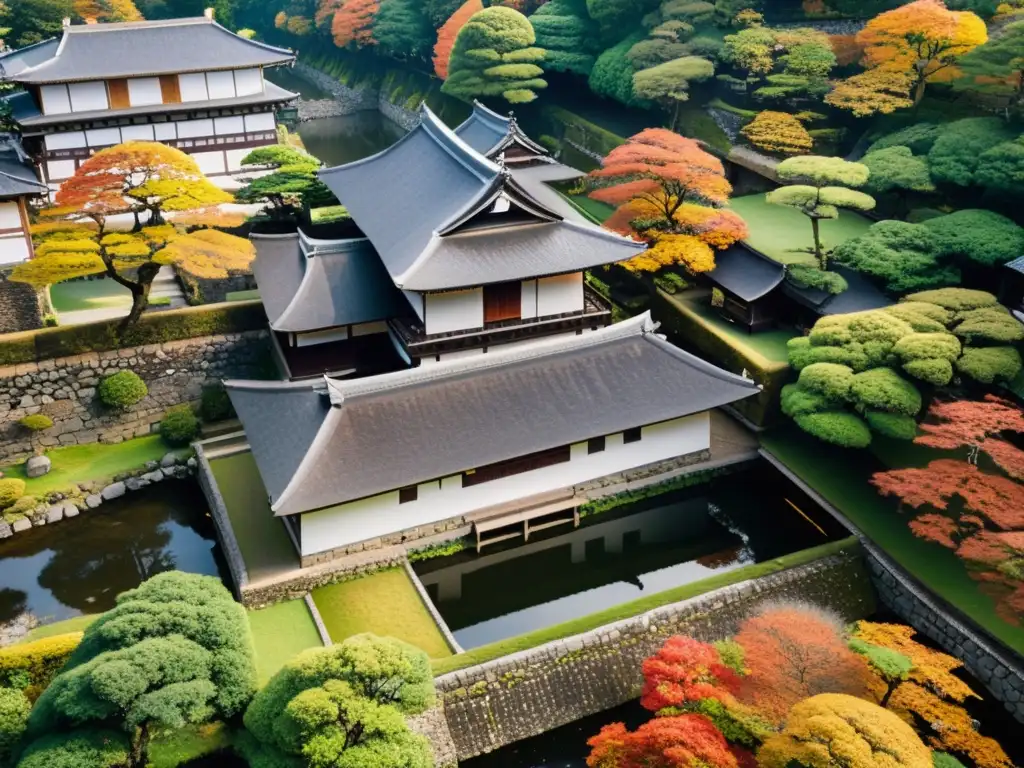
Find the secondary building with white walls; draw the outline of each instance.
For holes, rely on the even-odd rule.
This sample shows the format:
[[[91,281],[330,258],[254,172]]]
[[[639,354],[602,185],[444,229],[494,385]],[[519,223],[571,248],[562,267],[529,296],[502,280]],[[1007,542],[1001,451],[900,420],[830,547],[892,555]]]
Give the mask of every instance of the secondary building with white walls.
[[[60,37],[0,55],[0,81],[19,85],[23,90],[6,97],[27,149],[37,164],[44,181],[53,188],[73,175],[78,165],[98,150],[130,140],[160,141],[192,155],[204,173],[215,179],[239,171],[242,158],[254,148],[277,143],[276,109],[298,97],[264,79],[265,68],[292,64],[293,52],[237,36],[208,17],[186,19],[66,26]]]
[[[47,195],[47,187],[39,181],[32,166],[16,138],[8,134],[0,134],[0,268],[22,262],[30,258],[33,252],[29,223],[27,200]]]

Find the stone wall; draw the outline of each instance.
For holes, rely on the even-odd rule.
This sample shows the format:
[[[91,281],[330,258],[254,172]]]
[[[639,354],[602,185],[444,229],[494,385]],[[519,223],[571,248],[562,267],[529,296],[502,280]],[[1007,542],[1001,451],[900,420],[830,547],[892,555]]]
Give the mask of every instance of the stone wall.
[[[374,89],[362,89],[350,87],[323,72],[307,65],[302,62],[296,62],[293,69],[294,73],[332,95],[333,99],[339,111],[332,112],[336,115],[353,114],[362,111],[374,111],[378,109],[378,92]]]
[[[830,607],[848,620],[866,617],[875,610],[875,601],[860,552],[855,549],[761,578],[727,587],[580,635],[558,641],[439,677],[437,686],[460,761],[539,734],[637,698],[642,684],[641,661],[656,651],[671,634],[687,634],[709,642],[732,635],[745,617],[766,600],[799,599]]]
[[[39,298],[36,289],[26,284],[9,281],[9,270],[0,270],[0,334],[37,329],[42,327],[42,315]]]
[[[227,301],[227,294],[232,292],[253,290],[257,288],[255,277],[251,272],[233,274],[224,278],[204,278],[195,276],[179,266],[176,271],[186,296],[189,305],[220,303]]]
[[[994,698],[1001,702],[1017,721],[1024,722],[1024,668],[1019,659],[1001,650],[965,623],[958,621],[932,597],[871,544],[864,544],[870,576],[881,603],[907,623],[947,652],[961,660],[969,672],[985,686]]]
[[[169,407],[198,400],[204,385],[226,378],[255,378],[265,369],[269,348],[266,331],[251,331],[245,333],[189,339],[98,353],[92,353],[0,368],[0,462],[11,462],[51,447],[98,442],[114,443],[151,433]],[[149,395],[126,413],[114,412],[99,401],[96,389],[102,377],[128,368],[141,376],[149,388]],[[42,413],[54,420],[53,428],[31,434],[17,423],[20,418],[31,413]]]

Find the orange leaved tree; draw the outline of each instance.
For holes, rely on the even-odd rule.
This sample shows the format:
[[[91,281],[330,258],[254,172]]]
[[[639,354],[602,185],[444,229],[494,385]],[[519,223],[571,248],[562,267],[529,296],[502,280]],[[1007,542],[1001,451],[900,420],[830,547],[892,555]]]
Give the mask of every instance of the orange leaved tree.
[[[758,614],[744,621],[734,639],[745,651],[744,662],[749,674],[743,678],[741,697],[753,705],[765,716],[780,723],[790,708],[797,702],[810,696],[828,692],[861,695],[866,691],[869,674],[865,661],[846,646],[841,618],[812,605],[797,603],[770,603]]]
[[[351,44],[357,47],[363,47],[377,43],[372,34],[372,26],[380,5],[380,0],[324,0],[317,14],[317,23],[321,24],[325,18],[331,18],[331,30],[335,44],[339,47],[345,47]]]
[[[858,116],[889,112],[920,103],[929,82],[953,80],[960,75],[955,65],[958,59],[987,41],[986,24],[976,15],[968,11],[949,11],[941,0],[916,0],[876,16],[857,34],[856,41],[864,50],[862,61],[866,71],[839,83],[825,100],[832,105],[850,110]]]
[[[588,176],[591,198],[617,206],[617,211],[604,223],[607,228],[647,240],[652,245],[647,251],[623,264],[628,270],[655,271],[671,264],[681,264],[694,273],[714,269],[713,248],[722,249],[747,236],[746,225],[738,215],[723,208],[732,189],[725,177],[722,162],[703,149],[698,142],[661,128],[648,128],[633,136],[605,156],[601,167]]]
[[[707,717],[697,714],[682,715],[656,718],[642,725],[634,732],[628,731],[623,723],[613,723],[606,726],[586,743],[592,748],[586,764],[592,768],[737,768],[737,760],[723,736]]]
[[[447,79],[449,62],[454,44],[459,32],[469,19],[477,12],[483,10],[482,0],[466,0],[444,23],[438,30],[436,43],[433,50],[433,64],[435,72],[442,80]]]
[[[640,703],[646,709],[657,712],[668,707],[680,707],[710,698],[725,702],[730,701],[741,685],[739,676],[722,662],[718,650],[712,645],[687,636],[671,636],[654,656],[647,658],[642,665],[644,684]]]
[[[130,22],[143,20],[143,16],[135,5],[134,0],[74,0],[73,9],[75,15],[90,23]]]

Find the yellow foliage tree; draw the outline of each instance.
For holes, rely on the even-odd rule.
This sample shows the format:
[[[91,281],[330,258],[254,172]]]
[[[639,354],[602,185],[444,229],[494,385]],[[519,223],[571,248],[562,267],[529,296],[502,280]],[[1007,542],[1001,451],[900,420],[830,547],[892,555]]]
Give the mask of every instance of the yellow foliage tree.
[[[754,147],[765,151],[791,155],[807,154],[813,147],[813,139],[795,115],[787,113],[766,110],[757,114],[753,120],[740,131]]]
[[[89,23],[133,22],[143,20],[143,16],[135,5],[133,0],[74,0],[73,6],[74,14]]]
[[[911,727],[894,714],[872,703],[849,695],[825,693],[805,699],[791,708],[783,732],[767,738],[756,757],[761,768],[787,768],[792,765],[808,768],[926,768],[932,768],[931,752]]]
[[[891,112],[898,108],[918,104],[924,96],[926,85],[930,82],[952,80],[960,75],[955,64],[959,58],[987,40],[987,31],[984,21],[970,11],[949,11],[941,0],[916,0],[873,18],[857,35],[856,40],[864,49],[862,63],[867,70],[839,84],[825,99],[828,103],[841,108],[849,109],[859,116]]]

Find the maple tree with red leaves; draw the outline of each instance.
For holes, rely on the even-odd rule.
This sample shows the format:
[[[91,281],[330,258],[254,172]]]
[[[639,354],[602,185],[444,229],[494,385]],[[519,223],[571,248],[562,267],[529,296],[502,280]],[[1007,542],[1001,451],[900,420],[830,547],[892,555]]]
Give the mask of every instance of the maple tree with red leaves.
[[[604,726],[601,731],[587,742],[592,749],[586,764],[591,768],[738,768],[737,758],[723,736],[707,717],[697,714],[685,714],[676,716],[654,718],[631,733],[622,723],[614,723]]]
[[[640,702],[644,708],[656,712],[668,707],[679,707],[706,699],[716,699],[723,702],[730,701],[740,688],[740,678],[733,670],[723,664],[715,647],[686,636],[674,636],[669,638],[657,653],[643,662],[642,671],[645,680]]]
[[[483,9],[482,0],[466,0],[444,23],[438,30],[437,39],[433,51],[433,64],[436,75],[443,80],[447,79],[449,62],[454,44],[459,32],[474,14]]]

